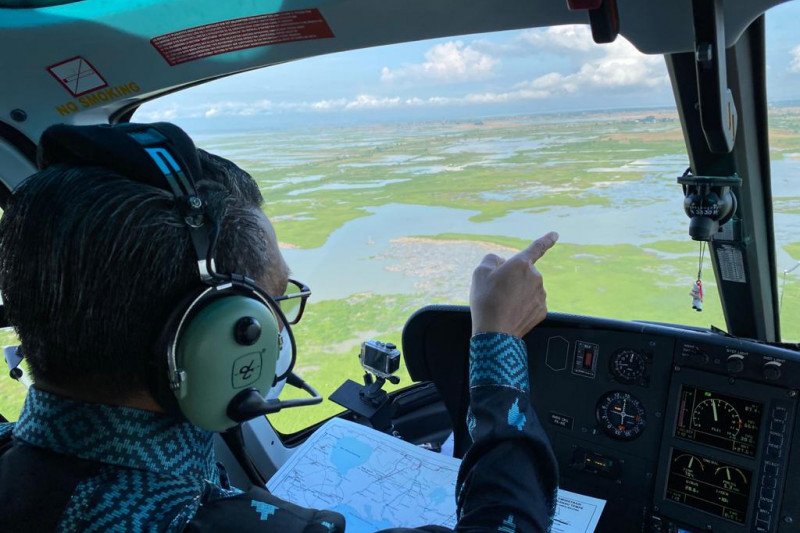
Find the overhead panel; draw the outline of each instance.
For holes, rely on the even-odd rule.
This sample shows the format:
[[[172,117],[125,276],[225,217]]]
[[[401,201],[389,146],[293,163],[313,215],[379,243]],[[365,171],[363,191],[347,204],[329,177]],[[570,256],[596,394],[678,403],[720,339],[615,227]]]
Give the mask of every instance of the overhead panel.
[[[477,0],[472,2],[413,0],[388,0],[379,3],[362,0],[308,0],[225,2],[210,0],[86,0],[79,2],[34,9],[0,9],[0,60],[6,74],[0,84],[0,120],[9,122],[34,141],[47,125],[57,122],[92,123],[105,121],[116,111],[166,91],[242,71],[316,55],[387,44],[474,33],[590,22],[586,11],[571,11],[566,1],[534,0]],[[691,1],[618,0],[619,32],[645,53],[692,50]],[[726,36],[732,43],[753,19],[780,0],[726,1]],[[27,120],[16,122],[9,116],[13,108],[25,111]]]

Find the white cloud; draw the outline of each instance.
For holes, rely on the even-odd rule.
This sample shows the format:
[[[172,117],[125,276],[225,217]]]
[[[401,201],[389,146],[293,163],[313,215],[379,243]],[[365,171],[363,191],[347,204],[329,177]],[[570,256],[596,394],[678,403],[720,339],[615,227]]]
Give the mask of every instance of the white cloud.
[[[499,61],[490,55],[460,41],[451,41],[446,43],[435,45],[425,53],[425,61],[418,64],[409,64],[393,69],[384,66],[381,73],[381,80],[385,82],[412,81],[429,80],[442,82],[471,81],[486,79],[492,75]]]
[[[303,111],[347,111],[370,110],[394,108],[410,108],[433,107],[502,103],[525,100],[541,99],[549,96],[551,92],[524,87],[520,87],[510,91],[500,92],[478,92],[455,96],[406,97],[392,96],[381,97],[363,94],[351,99],[346,98],[297,103],[282,103],[275,106],[281,109]]]
[[[178,118],[179,116],[183,116],[182,111],[177,105],[173,105],[162,109],[144,109],[138,112],[135,119],[149,122],[168,121]]]
[[[470,93],[459,96],[433,96],[425,98],[413,97],[403,99],[399,97],[377,97],[362,95],[337,106],[336,109],[349,110],[380,109],[402,107],[432,107],[503,103],[526,100],[540,99],[548,97],[550,93],[546,91],[536,90],[525,87],[521,87],[510,91],[500,92],[482,92]],[[315,104],[306,105],[306,109],[321,109]]]
[[[472,104],[493,104],[529,100],[537,100],[546,98],[550,96],[550,92],[527,88],[520,88],[515,90],[504,92],[494,92],[472,93],[458,99],[459,103]]]
[[[376,97],[362,94],[346,104],[344,109],[374,109],[396,107],[400,104],[401,100],[400,97]]]
[[[558,73],[550,73],[530,81],[520,83],[505,91],[494,91],[472,92],[456,96],[403,97],[397,96],[378,96],[362,94],[350,99],[344,98],[322,100],[311,102],[280,102],[272,103],[268,106],[255,106],[233,102],[220,102],[198,106],[174,107],[167,110],[146,110],[137,115],[137,120],[151,121],[193,118],[246,117],[278,112],[347,112],[396,108],[414,108],[502,104],[517,102],[548,99],[565,93],[569,94],[577,92],[586,86],[585,80],[590,78],[583,72],[565,76]]]
[[[522,34],[525,40],[532,45],[578,53],[584,58],[579,70],[569,73],[551,72],[514,86],[519,89],[529,89],[549,92],[548,96],[582,91],[652,89],[668,86],[669,80],[663,58],[659,55],[646,55],[640,52],[628,41],[621,37],[612,43],[598,46],[593,43],[590,30],[582,26],[564,26],[541,30],[531,30]],[[590,52],[598,52],[600,56],[592,57]]]
[[[646,55],[638,51],[629,41],[620,36],[614,43],[599,45],[594,43],[590,27],[585,25],[567,25],[546,28],[525,30],[505,44],[483,40],[474,42],[469,45],[477,50],[499,56],[550,53],[570,61],[559,61],[577,66],[570,72],[563,69],[547,73],[529,81],[516,84],[513,88],[517,91],[531,90],[539,98],[595,90],[622,90],[655,89],[669,86],[669,81],[663,58],[659,55]],[[800,73],[800,45],[793,52],[795,59],[792,64]]]
[[[264,99],[252,102],[244,101],[226,101],[207,104],[203,112],[203,116],[207,118],[221,115],[230,116],[254,116],[270,110],[274,107],[273,103],[269,100]]]
[[[556,92],[574,93],[578,90],[578,86],[575,82],[574,75],[563,75],[557,72],[552,72],[538,77],[533,80],[519,83],[514,86],[515,89],[529,89],[544,92],[549,96]]]
[[[659,55],[646,55],[641,53],[628,41],[621,38],[614,42],[604,47],[604,56],[598,59],[589,61],[583,65],[578,73],[566,77],[572,79],[580,86],[604,88],[613,88],[636,87],[650,88],[667,85],[669,80],[663,57]]]
[[[517,54],[521,49],[545,51],[569,56],[570,62],[560,62],[564,67],[506,87],[492,88],[475,88],[459,94],[439,95],[409,94],[401,89],[394,95],[361,93],[351,97],[328,98],[315,101],[228,100],[213,102],[194,102],[185,105],[157,108],[137,116],[145,120],[172,120],[178,118],[242,117],[285,112],[350,112],[396,108],[414,108],[502,104],[525,101],[552,99],[569,95],[586,94],[588,99],[612,92],[625,94],[666,89],[670,85],[663,57],[642,54],[622,36],[609,45],[595,45],[588,26],[561,26],[523,31],[508,43],[493,43]],[[491,76],[499,61],[491,54],[482,51],[492,41],[477,41],[466,45],[459,40],[433,46],[425,55],[425,62],[392,69],[383,68],[382,79],[387,82],[434,80],[461,81]],[[790,68],[800,70],[800,45],[792,50],[793,60]]]
[[[404,103],[400,97],[381,97],[365,94],[361,94],[352,99],[343,98],[323,100],[313,102],[291,103],[284,103],[277,105],[282,109],[313,111],[361,110],[364,109],[380,109],[396,107]]]
[[[480,39],[472,42],[468,45],[477,51],[498,57],[521,56],[529,56],[546,52],[551,52],[561,55],[565,53],[576,54],[584,54],[588,52],[596,52],[600,47],[594,43],[589,26],[583,25],[552,26],[545,29],[528,29],[518,33],[515,37],[505,42],[501,42],[485,39]]]
[[[517,44],[525,44],[530,46],[536,50],[569,50],[581,52],[587,52],[598,46],[594,43],[590,27],[585,25],[568,25],[566,26],[555,26],[544,29],[531,29],[523,31],[517,38]]]
[[[791,50],[790,54],[792,58],[790,63],[789,72],[800,73],[800,44]]]
[[[348,102],[348,100],[344,98],[336,99],[323,100],[315,102],[308,104],[311,109],[321,111],[339,109],[345,107]]]

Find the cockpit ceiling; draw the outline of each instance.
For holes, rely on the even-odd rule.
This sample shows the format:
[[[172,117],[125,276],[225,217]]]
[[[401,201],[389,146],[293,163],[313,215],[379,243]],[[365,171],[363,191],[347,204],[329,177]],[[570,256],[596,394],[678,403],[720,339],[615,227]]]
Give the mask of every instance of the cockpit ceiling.
[[[450,0],[368,0],[287,0],[283,1],[155,0],[87,0],[33,9],[0,9],[0,63],[4,70],[0,87],[0,118],[35,140],[47,125],[57,122],[104,122],[116,111],[165,91],[246,70],[332,52],[439,37],[503,30],[589,22],[586,12],[569,10],[565,0],[473,0],[469,2]],[[694,50],[691,0],[618,0],[621,33],[643,52],[653,54]],[[731,44],[759,14],[785,0],[724,0],[727,43]],[[8,120],[14,109],[25,111],[26,120]]]
[[[0,8],[37,8],[76,2],[82,0],[0,0]]]

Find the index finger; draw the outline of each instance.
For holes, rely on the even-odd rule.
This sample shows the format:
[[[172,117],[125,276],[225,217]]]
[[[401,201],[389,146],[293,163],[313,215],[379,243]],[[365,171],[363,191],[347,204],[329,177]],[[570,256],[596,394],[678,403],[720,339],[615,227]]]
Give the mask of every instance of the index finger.
[[[532,242],[526,249],[522,250],[519,254],[529,260],[532,264],[539,260],[557,241],[559,237],[558,232],[549,232],[549,233]]]

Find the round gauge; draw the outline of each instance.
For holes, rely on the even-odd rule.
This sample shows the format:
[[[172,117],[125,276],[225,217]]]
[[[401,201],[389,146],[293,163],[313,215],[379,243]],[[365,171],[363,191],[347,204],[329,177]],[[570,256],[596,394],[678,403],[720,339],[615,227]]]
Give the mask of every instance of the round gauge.
[[[727,490],[734,491],[744,494],[747,494],[747,489],[749,486],[749,480],[742,470],[732,466],[723,466],[716,468],[714,475],[715,479],[719,485]]]
[[[623,349],[618,351],[611,357],[610,364],[610,371],[614,378],[623,383],[631,384],[640,382],[644,376],[646,365],[646,360],[644,354],[632,349]]]
[[[727,401],[717,398],[709,398],[702,401],[696,405],[692,413],[692,428],[698,431],[724,438],[735,440],[743,426],[743,422],[736,408]]]
[[[620,440],[633,440],[643,432],[646,422],[644,405],[636,398],[628,393],[620,391],[613,391],[604,395],[597,404],[596,417],[603,431],[611,437]]]
[[[683,453],[673,458],[674,470],[678,472],[686,478],[694,479],[698,478],[702,479],[705,475],[705,467],[702,460],[695,456],[687,453]]]

